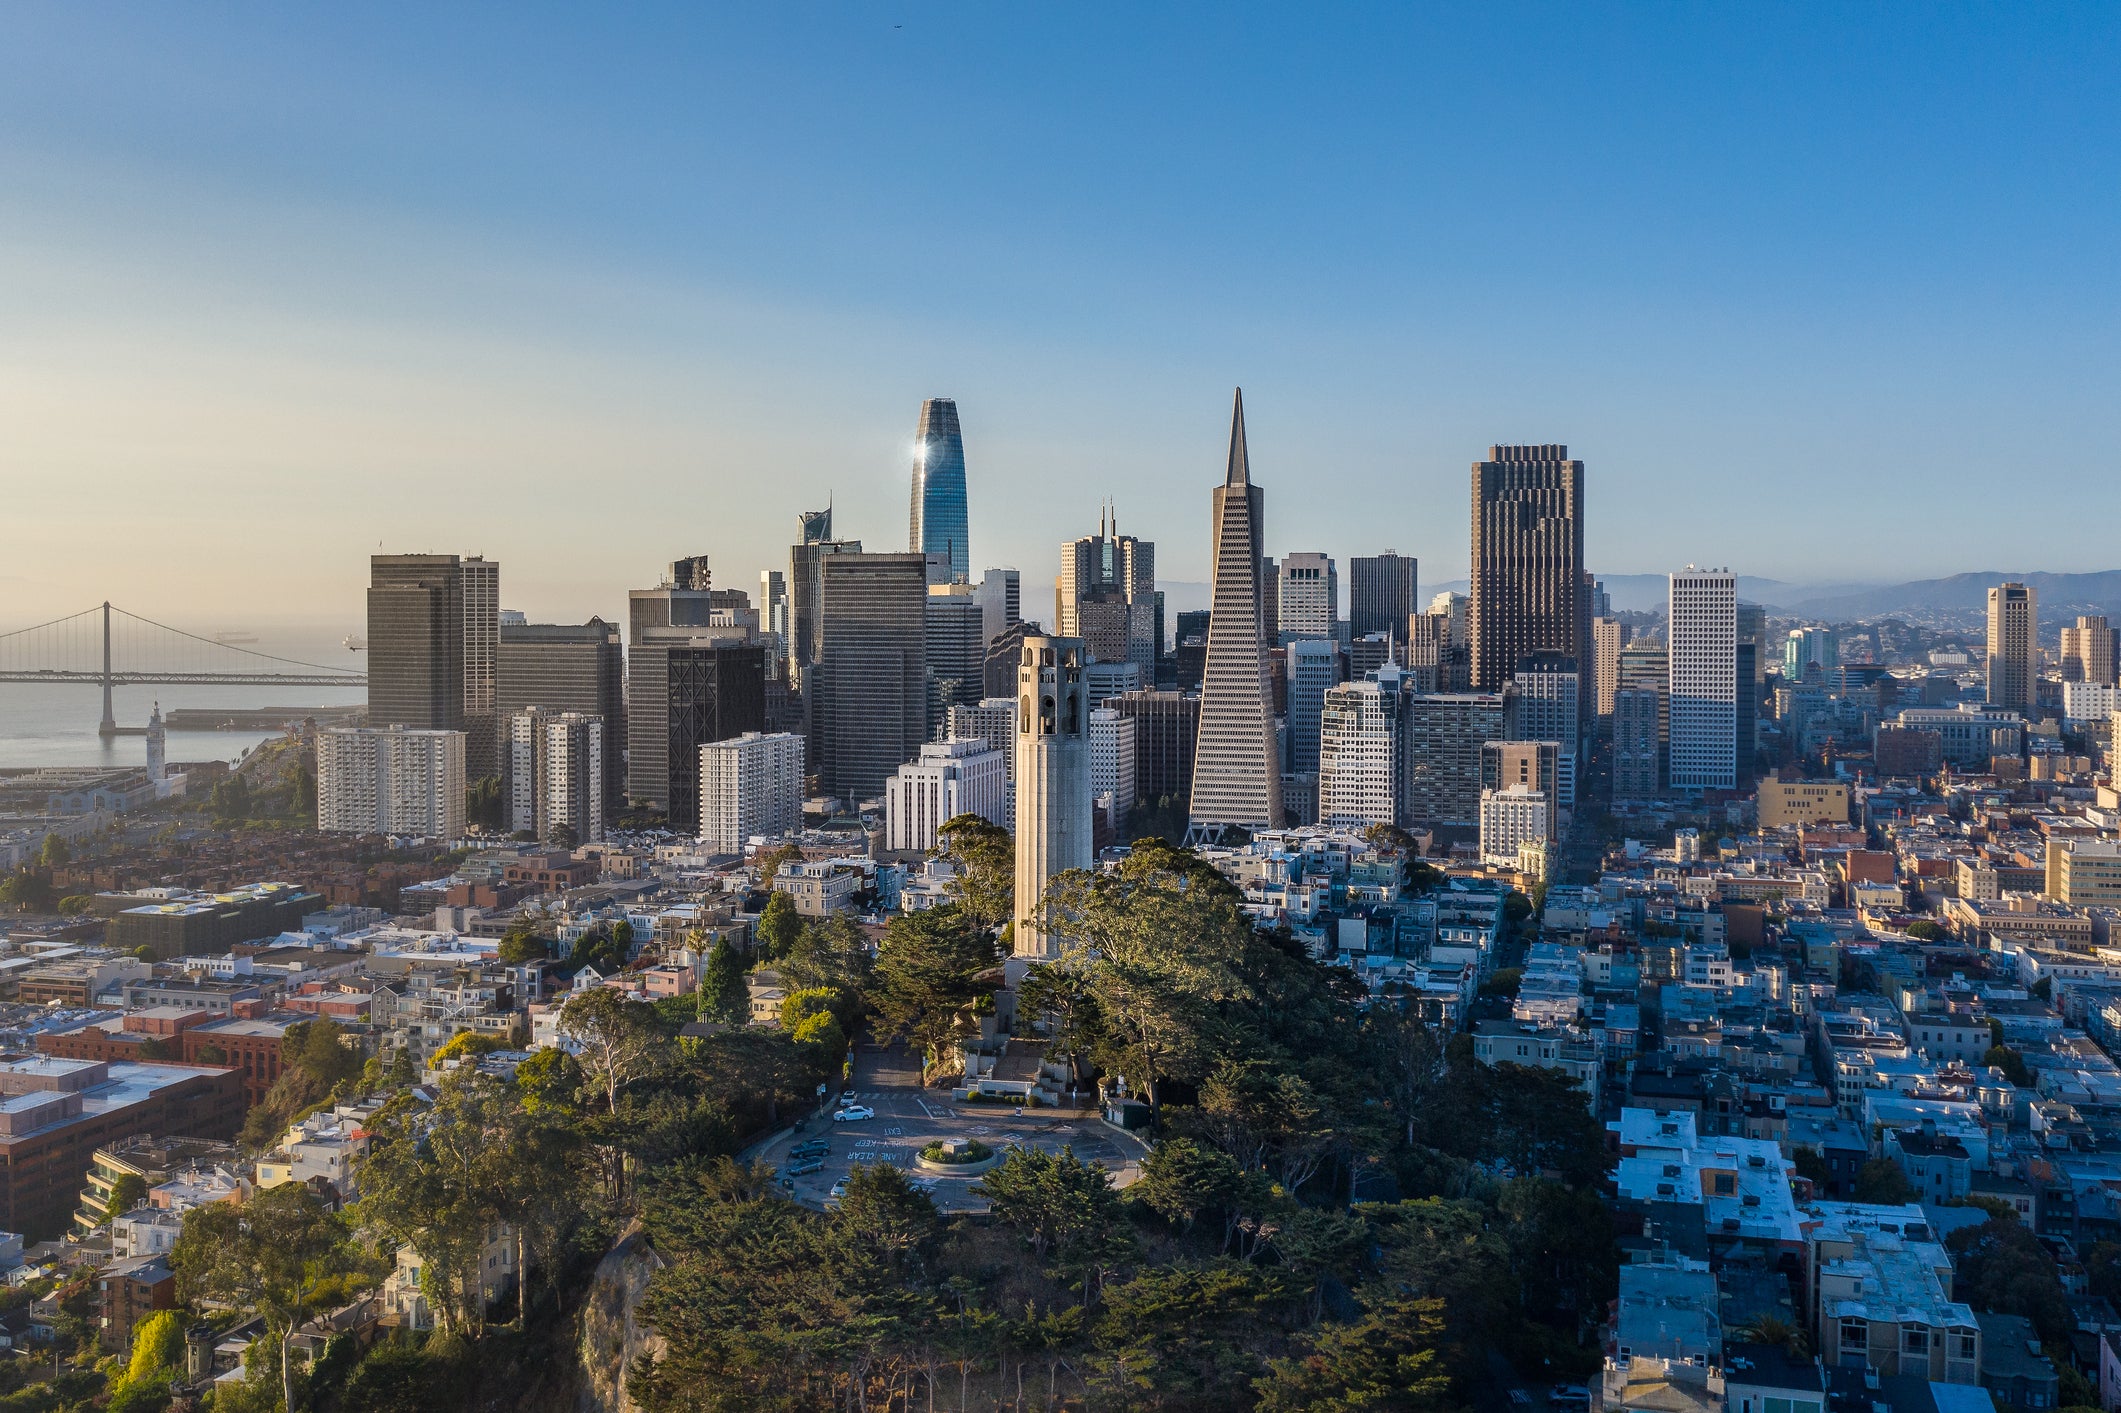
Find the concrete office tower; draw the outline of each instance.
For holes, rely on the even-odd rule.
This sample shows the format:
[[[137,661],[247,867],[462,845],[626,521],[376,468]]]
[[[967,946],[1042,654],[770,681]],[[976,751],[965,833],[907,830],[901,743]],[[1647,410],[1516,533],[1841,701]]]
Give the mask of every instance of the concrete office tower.
[[[974,585],[956,581],[929,584],[925,613],[925,669],[927,674],[929,710],[927,736],[936,737],[951,707],[976,704],[984,694],[984,669],[986,653],[985,612]]]
[[[1050,881],[1065,870],[1090,868],[1093,862],[1093,804],[1088,719],[1091,710],[1083,675],[1086,650],[1080,639],[1029,635],[1023,640],[1018,683],[1019,715],[1015,749],[1015,910],[1013,983],[1021,977],[1022,963],[1057,959],[1060,945],[1043,927],[1043,899]]]
[[[1520,850],[1526,844],[1548,844],[1555,838],[1554,813],[1546,793],[1521,785],[1483,790],[1480,807],[1480,848],[1484,864],[1493,867],[1517,867]]]
[[[498,708],[497,686],[500,613],[498,563],[476,556],[460,560],[464,622],[464,728],[466,732],[466,771],[475,780],[500,774],[502,721]]]
[[[321,730],[317,744],[318,827],[321,831],[397,835],[449,840],[463,833],[465,797],[464,734],[456,730],[416,729],[393,725],[381,727],[346,727]]]
[[[1323,553],[1291,553],[1282,559],[1279,571],[1279,605],[1278,622],[1279,642],[1286,643],[1304,639],[1337,640],[1339,631],[1337,567],[1332,559]]]
[[[1320,757],[1318,776],[1318,821],[1329,826],[1356,828],[1398,822],[1396,797],[1401,721],[1399,673],[1388,666],[1376,678],[1337,686],[1326,692],[1322,705]]]
[[[827,555],[821,562],[820,655],[805,689],[811,732],[811,757],[827,794],[840,797],[850,808],[883,796],[885,782],[900,765],[915,757],[928,735],[927,642],[928,558],[921,553]]]
[[[1600,617],[1593,620],[1594,683],[1593,696],[1597,718],[1604,720],[1613,715],[1613,698],[1618,689],[1619,653],[1631,641],[1631,630],[1625,622],[1609,617]]]
[[[1736,787],[1737,691],[1736,578],[1727,571],[1689,568],[1669,578],[1668,620],[1669,642],[1669,784],[1674,791],[1729,790]]]
[[[1350,558],[1350,638],[1358,639],[1377,633],[1389,633],[1396,643],[1406,640],[1409,620],[1418,609],[1418,560],[1388,550],[1378,556],[1359,556]]]
[[[1002,754],[981,739],[935,741],[922,745],[918,759],[902,764],[886,783],[886,849],[895,852],[924,852],[934,847],[939,826],[958,815],[972,814],[1006,827],[1007,772]]]
[[[768,652],[769,673],[777,679],[787,681],[790,627],[788,598],[785,572],[778,570],[762,570],[760,577],[759,609],[761,630]]]
[[[1200,704],[1199,696],[1164,690],[1141,690],[1114,697],[1107,704],[1135,722],[1137,798],[1157,803],[1167,799],[1183,803],[1189,798],[1198,731]]]
[[[788,580],[790,635],[789,661],[792,684],[807,691],[806,672],[818,659],[820,647],[820,624],[818,609],[822,594],[822,560],[836,554],[861,554],[863,545],[857,540],[834,540],[832,533],[832,510],[818,510],[799,514],[800,541],[791,547]]]
[[[1506,701],[1500,692],[1413,695],[1404,699],[1401,744],[1399,798],[1402,824],[1414,827],[1476,828],[1479,821],[1482,746],[1504,737]]]
[[[1444,618],[1450,646],[1470,647],[1470,634],[1469,623],[1470,601],[1467,595],[1445,590],[1433,596],[1426,609],[1429,615],[1440,615]]]
[[[700,815],[698,838],[709,853],[741,855],[749,839],[790,835],[802,829],[806,754],[804,738],[794,733],[748,733],[700,745],[698,755]]]
[[[1287,646],[1287,724],[1288,772],[1298,774],[1315,774],[1319,771],[1320,724],[1324,695],[1347,678],[1344,657],[1337,643],[1327,640],[1300,639]]]
[[[1574,661],[1556,654],[1536,654],[1520,663],[1507,694],[1506,734],[1511,741],[1557,742],[1560,756],[1556,777],[1540,785],[1558,810],[1575,808],[1581,741],[1581,708],[1584,695]]]
[[[978,590],[983,613],[983,642],[991,644],[994,639],[1021,621],[1021,588],[1019,571],[1013,568],[988,568]]]
[[[2060,661],[2063,681],[2081,681],[2099,684],[2114,684],[2116,676],[2115,635],[2106,616],[2078,616],[2074,626],[2062,628],[2060,642]]]
[[[570,830],[577,845],[602,839],[604,833],[605,731],[601,716],[532,706],[510,715],[508,738],[508,781],[511,827],[516,832],[529,831],[541,840],[550,840],[562,825]]]
[[[607,816],[625,805],[626,730],[624,644],[620,628],[597,617],[581,625],[501,624],[498,657],[497,711],[506,718],[533,705],[599,717],[604,725],[602,792]]]
[[[400,725],[421,730],[462,730],[466,693],[464,663],[464,577],[459,557],[446,554],[372,555],[371,584],[367,593],[367,634],[369,667],[368,720],[376,726]]]
[[[1524,658],[1536,652],[1556,652],[1581,662],[1586,655],[1589,616],[1584,581],[1583,518],[1584,464],[1568,458],[1566,445],[1492,446],[1489,459],[1472,464],[1471,580],[1468,611],[1472,686],[1477,690],[1499,690]]]
[[[1061,547],[1060,572],[1056,582],[1055,619],[1062,636],[1084,637],[1088,651],[1098,660],[1135,662],[1152,678],[1162,647],[1162,598],[1155,588],[1155,546],[1117,531],[1116,512],[1109,507],[1102,510],[1098,535],[1071,540]]]
[[[672,831],[693,835],[699,829],[698,750],[700,744],[765,729],[766,654],[741,591],[713,591],[704,556],[675,561],[665,582],[656,588],[629,592],[630,649],[627,664],[626,790],[631,797],[664,809]]]
[[[955,401],[933,397],[922,404],[916,436],[908,551],[942,557],[936,571],[939,582],[970,581],[970,565],[965,457]]]
[[[1235,399],[1226,480],[1212,495],[1211,614],[1203,673],[1201,716],[1189,808],[1191,825],[1212,830],[1221,826],[1272,827],[1281,822],[1280,775],[1268,666],[1262,591],[1263,493],[1250,482],[1240,389]]]
[[[159,783],[166,778],[166,728],[157,700],[153,707],[145,736],[146,764],[148,780]]]
[[[1093,709],[1120,695],[1140,690],[1149,685],[1140,666],[1130,662],[1110,662],[1097,660],[1093,652],[1085,666],[1084,675],[1088,696]]]
[[[981,740],[1003,754],[1005,779],[1013,786],[1017,700],[1013,695],[1006,697],[988,697],[973,705],[952,705],[946,719],[945,740]],[[996,821],[1007,825],[1008,817]]]
[[[1989,708],[2030,713],[2035,701],[2038,680],[2037,617],[2037,592],[2022,583],[2009,582],[1989,590],[1987,630],[1987,704]]]
[[[1557,810],[1552,820],[1558,833],[1560,823],[1555,795],[1560,775],[1561,750],[1555,741],[1515,740],[1487,742],[1483,745],[1481,756],[1481,787],[1484,793],[1518,788],[1539,792],[1550,807]]]
[[[1123,828],[1138,800],[1136,729],[1134,720],[1111,706],[1091,708],[1089,732],[1093,801],[1111,799],[1113,825]]]
[[[1660,795],[1661,761],[1660,724],[1665,694],[1657,688],[1622,687],[1615,692],[1612,719],[1613,753],[1613,796],[1621,800],[1649,800]]]
[[[1741,647],[1749,644],[1753,647],[1752,700],[1757,703],[1763,694],[1769,663],[1769,644],[1766,609],[1760,605],[1741,602],[1737,605],[1737,639]]]

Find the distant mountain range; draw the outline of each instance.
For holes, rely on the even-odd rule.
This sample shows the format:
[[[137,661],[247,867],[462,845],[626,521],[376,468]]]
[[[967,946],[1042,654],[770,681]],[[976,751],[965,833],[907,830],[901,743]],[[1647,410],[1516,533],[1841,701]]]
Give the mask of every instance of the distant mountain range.
[[[2065,574],[2037,572],[1975,571],[1942,578],[1892,584],[1838,583],[1802,584],[1741,575],[1737,583],[1743,601],[1760,604],[1779,615],[1841,621],[1901,616],[1923,617],[1979,615],[1985,613],[1987,590],[2005,581],[2023,582],[2036,591],[2042,621],[2066,620],[2081,614],[2103,614],[2121,621],[2121,569],[2091,573]],[[1661,574],[1613,574],[1600,576],[1617,611],[1660,612],[1666,607],[1669,580]],[[1164,584],[1168,614],[1208,606],[1208,584],[1181,581]],[[1418,586],[1422,602],[1439,592],[1467,592],[1467,580],[1452,580]]]

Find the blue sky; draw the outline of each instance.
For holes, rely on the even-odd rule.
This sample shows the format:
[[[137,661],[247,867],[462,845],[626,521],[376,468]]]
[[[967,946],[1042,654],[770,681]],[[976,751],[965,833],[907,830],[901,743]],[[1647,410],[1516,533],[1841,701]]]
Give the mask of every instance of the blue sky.
[[[1591,562],[1616,574],[1709,563],[1805,582],[2121,565],[2117,321],[2121,296],[2121,11],[2091,7],[974,6],[490,7],[45,6],[0,8],[0,472],[15,510],[0,618],[113,600],[202,620],[294,613],[355,621],[373,548],[480,550],[504,561],[504,600],[546,618],[612,613],[670,557],[706,551],[727,583],[782,561],[796,510],[834,496],[842,533],[902,548],[913,423],[923,395],[956,395],[966,428],[975,557],[1050,580],[1057,545],[1116,497],[1124,529],[1157,539],[1164,578],[1201,579],[1232,384],[1243,383],[1272,550],[1418,553],[1425,583],[1464,573],[1467,465],[1493,440],[1565,441],[1589,463]]]

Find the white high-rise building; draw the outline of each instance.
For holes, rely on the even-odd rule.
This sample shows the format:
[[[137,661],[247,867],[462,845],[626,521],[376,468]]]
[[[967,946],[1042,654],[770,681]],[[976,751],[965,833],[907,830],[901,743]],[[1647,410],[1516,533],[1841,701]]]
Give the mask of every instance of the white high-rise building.
[[[413,729],[395,725],[387,727],[335,727],[319,732],[317,751],[318,828],[323,831],[398,835],[450,840],[463,833],[465,798],[465,732],[450,730]]]
[[[1285,650],[1287,689],[1287,768],[1291,774],[1315,774],[1319,771],[1320,715],[1324,695],[1345,678],[1344,657],[1338,644],[1326,638],[1291,640]],[[1285,602],[1288,579],[1284,570]]]
[[[1093,799],[1111,796],[1114,824],[1124,824],[1137,801],[1135,721],[1107,705],[1091,709],[1089,734]]]
[[[1400,736],[1399,673],[1386,667],[1374,679],[1335,686],[1323,695],[1318,774],[1318,822],[1331,826],[1356,827],[1397,822],[1396,787]]]
[[[510,715],[507,745],[511,829],[549,840],[562,825],[571,830],[577,844],[600,840],[604,835],[603,792],[606,723],[596,714],[531,707]]]
[[[982,739],[948,739],[922,745],[918,758],[901,766],[886,782],[886,848],[892,851],[926,851],[934,847],[939,826],[958,815],[973,814],[1005,827],[1006,771],[1001,753]]]
[[[1021,621],[1021,590],[1020,573],[1016,568],[994,567],[986,570],[978,592],[978,598],[982,608],[984,640],[991,645],[994,638]]]
[[[1029,635],[1024,638],[1019,664],[1016,753],[1014,970],[1010,979],[1017,980],[1024,962],[1050,960],[1059,956],[1058,941],[1049,937],[1042,924],[1044,895],[1053,877],[1071,869],[1088,869],[1093,863],[1093,801],[1088,730],[1090,707],[1084,671],[1087,652],[1081,639]]]
[[[1486,789],[1482,792],[1480,810],[1480,847],[1484,864],[1500,867],[1517,867],[1522,846],[1529,844],[1543,844],[1553,838],[1553,812],[1545,792],[1515,785],[1500,789]]]
[[[800,734],[748,732],[736,737],[700,745],[700,842],[710,853],[741,854],[749,838],[790,834],[801,829],[806,754],[805,739]]]
[[[1278,570],[1278,633],[1284,644],[1304,639],[1338,640],[1338,584],[1336,563],[1324,553],[1298,552],[1285,555]]]
[[[1442,615],[1447,622],[1450,646],[1463,648],[1470,642],[1468,622],[1469,600],[1466,594],[1444,591],[1433,596],[1426,611],[1432,615]]]
[[[1017,703],[1013,696],[985,698],[975,705],[953,705],[945,722],[945,739],[979,739],[1004,755],[1005,779],[1013,784]]]
[[[1675,790],[1734,789],[1736,781],[1737,684],[1736,576],[1724,570],[1702,570],[1692,566],[1669,577],[1669,786]]]

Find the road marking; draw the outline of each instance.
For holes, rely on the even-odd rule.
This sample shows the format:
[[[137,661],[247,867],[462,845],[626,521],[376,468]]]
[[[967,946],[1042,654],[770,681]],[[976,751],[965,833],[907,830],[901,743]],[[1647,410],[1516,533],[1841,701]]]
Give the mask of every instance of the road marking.
[[[883,1132],[888,1136],[896,1137],[903,1135],[903,1129],[900,1127],[887,1127]]]
[[[915,1102],[921,1108],[923,1112],[928,1118],[933,1119],[937,1118],[938,1116],[923,1099],[916,1098]]]
[[[876,1140],[872,1138],[862,1138],[854,1141],[854,1147],[863,1149],[876,1147]]]

